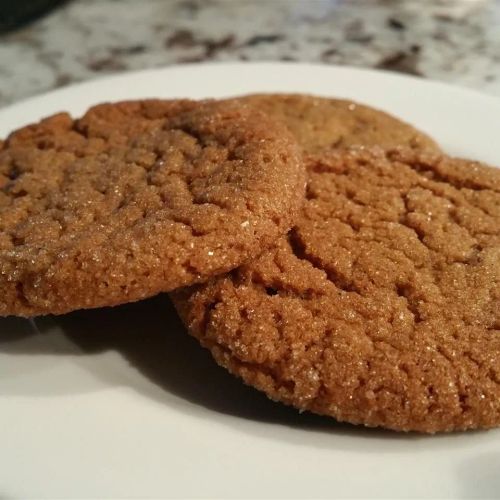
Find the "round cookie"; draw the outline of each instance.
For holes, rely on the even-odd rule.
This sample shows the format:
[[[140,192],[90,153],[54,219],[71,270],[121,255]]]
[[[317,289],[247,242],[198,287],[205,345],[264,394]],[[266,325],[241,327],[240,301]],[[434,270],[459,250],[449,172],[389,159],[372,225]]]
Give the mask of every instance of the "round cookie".
[[[386,152],[380,149],[358,148],[308,157],[307,201],[297,226],[271,250],[229,274],[204,284],[174,292],[172,298],[190,332],[211,352],[219,364],[275,400],[348,422],[405,431],[437,432],[500,426],[500,171],[480,164],[428,153],[399,149]]]
[[[272,244],[289,229],[304,195],[305,174],[298,146],[285,128],[258,112],[233,103],[152,100],[98,105],[78,121],[63,113],[16,131],[6,140],[0,151],[0,316],[13,315],[29,316],[111,305],[137,300],[165,291],[204,280],[213,275],[228,271]]]
[[[344,148],[354,145],[376,145],[386,148],[405,146],[415,149],[427,149],[439,152],[439,147],[430,137],[406,123],[382,111],[352,101],[297,94],[256,94],[233,99],[236,101],[248,104],[283,122],[294,135],[306,153],[316,152],[326,149]]]

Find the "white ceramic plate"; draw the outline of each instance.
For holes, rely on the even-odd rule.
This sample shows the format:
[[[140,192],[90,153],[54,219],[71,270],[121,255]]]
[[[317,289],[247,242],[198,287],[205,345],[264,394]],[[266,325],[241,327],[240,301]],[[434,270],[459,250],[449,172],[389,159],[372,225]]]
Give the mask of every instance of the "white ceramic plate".
[[[165,296],[113,309],[78,312],[58,318],[39,318],[35,324],[15,319],[0,319],[0,498],[104,498],[108,497],[313,498],[497,498],[500,493],[500,431],[478,432],[431,437],[399,434],[344,425],[314,415],[304,414],[271,402],[215,366],[209,355],[185,334]],[[0,110],[0,136],[21,125],[65,108],[78,115],[95,102],[155,96],[219,97],[258,91],[304,92],[352,98],[393,113],[433,135],[446,151],[500,165],[500,100],[442,84],[379,72],[329,66],[264,63],[183,66],[118,76],[62,89]]]

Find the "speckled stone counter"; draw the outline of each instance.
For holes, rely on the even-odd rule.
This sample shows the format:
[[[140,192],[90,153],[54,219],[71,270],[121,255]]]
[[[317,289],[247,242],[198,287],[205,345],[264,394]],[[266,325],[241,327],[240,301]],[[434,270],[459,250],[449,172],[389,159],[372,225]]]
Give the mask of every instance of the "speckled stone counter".
[[[353,0],[73,0],[26,27],[0,36],[0,106],[64,85],[118,72],[197,61],[274,60],[317,62],[385,69],[450,82],[500,96],[500,0],[427,1]]]

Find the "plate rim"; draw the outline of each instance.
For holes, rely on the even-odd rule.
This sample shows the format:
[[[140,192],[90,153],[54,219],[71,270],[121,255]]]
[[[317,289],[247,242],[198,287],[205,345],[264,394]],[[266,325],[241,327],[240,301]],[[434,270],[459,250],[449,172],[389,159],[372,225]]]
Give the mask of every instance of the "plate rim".
[[[95,78],[79,81],[60,87],[32,95],[1,107],[0,113],[15,111],[15,108],[31,104],[41,99],[76,90],[82,91],[87,87],[97,86],[107,81],[117,81],[131,78],[142,77],[170,71],[211,69],[228,70],[240,67],[268,67],[273,66],[290,69],[309,68],[318,71],[330,70],[369,76],[373,78],[387,78],[421,87],[422,89],[432,87],[451,92],[466,95],[471,98],[482,100],[490,104],[492,103],[500,108],[500,97],[482,92],[477,89],[429,78],[424,78],[388,70],[383,70],[346,65],[326,64],[321,63],[272,61],[246,62],[209,61],[209,62],[175,64],[122,72],[105,75],[100,75]]]

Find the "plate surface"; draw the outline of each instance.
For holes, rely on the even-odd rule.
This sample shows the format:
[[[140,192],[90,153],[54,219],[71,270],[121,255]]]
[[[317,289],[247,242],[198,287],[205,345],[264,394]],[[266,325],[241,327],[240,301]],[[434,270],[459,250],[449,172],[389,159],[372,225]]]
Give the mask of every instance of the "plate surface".
[[[500,488],[500,430],[436,436],[405,435],[350,426],[274,404],[216,367],[207,353],[185,334],[165,295],[147,301],[111,309],[78,312],[60,317],[39,318],[35,323],[17,319],[0,319],[0,498],[56,497],[75,498],[135,497],[298,498],[498,498]],[[118,76],[62,89],[0,110],[0,138],[17,127],[63,109],[79,115],[90,105],[101,101],[149,97],[219,97],[251,92],[306,92],[321,95],[351,98],[395,114],[432,135],[447,152],[500,165],[500,100],[447,85],[380,72],[302,64],[257,63],[182,66]]]

